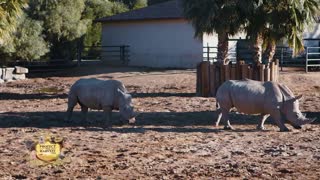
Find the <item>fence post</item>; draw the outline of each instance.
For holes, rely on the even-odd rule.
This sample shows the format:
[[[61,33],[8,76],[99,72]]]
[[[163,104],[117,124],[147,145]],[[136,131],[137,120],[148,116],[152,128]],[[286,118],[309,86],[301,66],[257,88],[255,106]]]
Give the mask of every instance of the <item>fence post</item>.
[[[78,45],[77,52],[78,50],[77,55],[77,66],[80,66],[81,62],[82,52],[82,48],[80,43],[81,43],[79,40]]]
[[[210,48],[208,43],[207,48],[207,60],[209,63],[210,59]]]
[[[309,51],[309,47],[307,47],[306,57],[305,68],[305,72],[308,73],[308,57],[309,53],[308,55]]]
[[[283,67],[282,69],[283,63],[283,52],[284,54],[283,49],[285,48],[281,47],[281,66],[280,64],[281,71],[283,71]]]
[[[123,51],[124,45],[123,45],[121,46],[120,47],[120,61],[121,59],[123,66],[125,63]]]

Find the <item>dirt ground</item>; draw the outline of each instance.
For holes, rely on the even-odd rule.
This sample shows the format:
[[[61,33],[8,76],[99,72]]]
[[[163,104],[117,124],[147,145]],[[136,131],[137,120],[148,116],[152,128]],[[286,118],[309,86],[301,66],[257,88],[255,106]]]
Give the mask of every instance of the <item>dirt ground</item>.
[[[296,95],[303,93],[304,97],[300,102],[300,110],[307,113],[307,117],[318,117],[317,121],[310,125],[306,125],[300,130],[295,130],[289,125],[291,132],[279,132],[279,128],[272,124],[272,120],[268,119],[266,123],[267,131],[259,131],[255,129],[259,117],[231,113],[231,122],[237,130],[227,131],[213,126],[215,119],[215,98],[203,98],[195,96],[195,70],[156,70],[141,68],[110,68],[102,66],[86,66],[53,73],[38,74],[29,74],[28,80],[12,82],[0,85],[0,179],[40,179],[44,178],[115,179],[320,179],[320,72],[312,72],[307,74],[302,71],[287,69],[281,73],[280,81],[290,87]],[[119,125],[119,116],[117,112],[113,113],[113,127],[105,129],[100,127],[103,120],[103,112],[95,111],[90,111],[87,123],[83,124],[81,120],[80,106],[76,107],[72,123],[63,122],[67,105],[67,94],[71,85],[77,80],[84,77],[94,77],[104,79],[117,79],[123,81],[127,88],[134,98],[134,106],[140,113],[134,125]],[[58,163],[48,164],[34,164],[30,155],[31,151],[26,147],[26,142],[35,140],[44,134],[50,134],[62,136],[66,139],[65,158]]]

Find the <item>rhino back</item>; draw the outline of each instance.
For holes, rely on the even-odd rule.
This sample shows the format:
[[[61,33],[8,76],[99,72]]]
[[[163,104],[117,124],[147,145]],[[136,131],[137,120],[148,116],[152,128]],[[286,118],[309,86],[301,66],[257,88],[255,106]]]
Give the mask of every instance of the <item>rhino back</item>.
[[[89,79],[81,79],[76,82],[71,88],[71,89],[70,93],[74,93],[77,97],[79,102],[80,103],[92,109],[102,109],[102,107],[106,106],[110,106],[118,108],[117,91],[118,88],[124,88],[124,87],[121,82],[120,82],[116,80],[101,80],[93,78]]]
[[[226,106],[228,108],[235,107],[240,112],[248,114],[259,114],[264,113],[268,114],[272,109],[277,108],[278,101],[281,101],[281,93],[279,89],[275,83],[271,82],[263,82],[251,80],[240,81],[236,80],[225,81],[218,90],[217,95],[217,100],[221,107]]]

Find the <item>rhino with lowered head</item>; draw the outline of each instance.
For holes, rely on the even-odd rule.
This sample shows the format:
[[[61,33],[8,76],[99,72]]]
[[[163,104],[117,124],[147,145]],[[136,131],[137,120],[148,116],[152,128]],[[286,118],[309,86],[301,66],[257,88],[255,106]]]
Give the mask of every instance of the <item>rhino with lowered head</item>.
[[[131,104],[132,98],[130,94],[128,94],[124,86],[120,81],[114,80],[101,80],[93,78],[88,79],[81,79],[77,81],[72,85],[68,96],[68,100],[67,119],[70,121],[72,115],[73,109],[78,102],[81,106],[81,110],[84,116],[85,121],[88,110],[88,108],[92,109],[103,110],[106,114],[107,120],[106,125],[111,124],[111,112],[115,109],[120,111],[120,115],[122,120],[129,121],[129,123],[134,123],[137,113],[135,113]]]
[[[223,83],[218,89],[216,96],[217,104],[219,109],[217,111],[219,114],[215,125],[218,126],[221,118],[223,120],[225,129],[233,129],[229,121],[229,110],[234,107],[240,112],[246,114],[261,114],[262,118],[258,124],[257,129],[264,129],[264,122],[269,115],[273,118],[275,122],[280,129],[280,131],[290,131],[285,125],[285,120],[288,120],[291,125],[295,128],[300,129],[302,125],[313,122],[316,119],[308,119],[299,109],[299,100],[302,96],[295,97],[290,89],[285,85],[274,82],[263,82],[247,79],[243,80],[229,80]]]

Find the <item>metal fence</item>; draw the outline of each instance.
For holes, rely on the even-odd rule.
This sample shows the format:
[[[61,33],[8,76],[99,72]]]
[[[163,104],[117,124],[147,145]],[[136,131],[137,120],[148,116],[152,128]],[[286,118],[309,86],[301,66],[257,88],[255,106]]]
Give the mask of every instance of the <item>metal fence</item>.
[[[320,47],[307,47],[306,52],[306,56],[305,69],[307,73],[308,71],[308,67],[320,67]]]
[[[283,66],[299,66],[303,67],[305,62],[305,57],[303,56],[304,55],[293,58],[293,52],[291,48],[284,46],[278,46],[275,51],[274,59],[278,59],[280,64],[281,69],[281,71]],[[252,63],[253,51],[247,48],[233,48],[228,50],[228,59],[229,59],[231,63],[235,64],[237,60],[242,60],[249,64]],[[218,47],[209,46],[205,46],[207,47],[203,47],[203,61],[207,61],[216,62],[217,60]]]
[[[118,64],[127,65],[129,62],[129,46],[127,45],[121,45],[119,46],[96,46],[84,47],[82,51],[80,53],[78,57],[79,62],[81,62],[81,60],[99,60],[105,62],[115,63]]]

